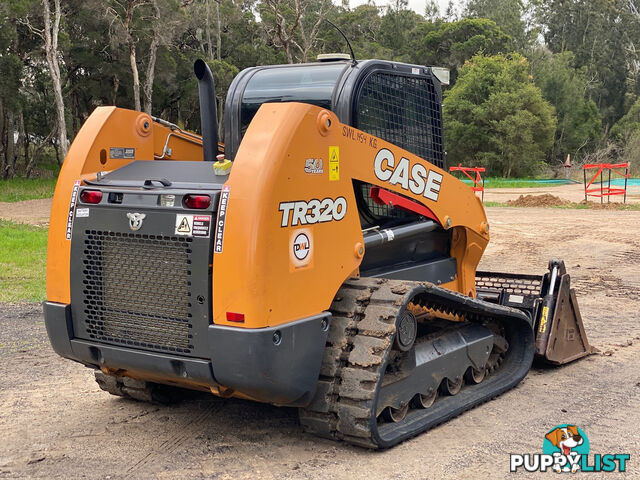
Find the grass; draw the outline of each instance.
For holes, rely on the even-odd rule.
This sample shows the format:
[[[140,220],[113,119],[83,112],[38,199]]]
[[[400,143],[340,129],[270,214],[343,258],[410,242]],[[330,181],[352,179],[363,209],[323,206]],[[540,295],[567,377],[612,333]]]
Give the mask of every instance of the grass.
[[[569,202],[562,205],[554,205],[546,207],[541,205],[540,208],[569,209],[596,210],[603,210],[634,211],[640,211],[640,204],[624,204],[620,203],[610,204],[613,206],[606,208],[601,208],[596,205],[587,204],[581,203]],[[505,202],[488,201],[483,203],[484,207],[502,207],[525,208],[531,208],[526,206],[511,205]]]
[[[41,228],[0,220],[0,302],[39,302],[44,300],[46,295],[45,285],[46,253],[48,229]]]
[[[550,183],[540,182],[535,179],[528,178],[516,179],[496,177],[485,178],[485,189],[500,188],[545,188],[563,185],[566,183]],[[460,175],[455,175],[467,184],[472,184],[471,181]]]
[[[33,179],[17,178],[6,180],[0,180],[0,202],[15,202],[24,200],[52,198],[56,182],[56,178],[37,178]]]
[[[549,208],[570,209],[577,209],[608,210],[629,211],[640,211],[640,204],[625,204],[617,202],[609,204],[611,206],[605,207],[598,207],[599,204],[593,205],[586,204],[580,203],[574,203],[573,202],[563,205],[552,206]]]

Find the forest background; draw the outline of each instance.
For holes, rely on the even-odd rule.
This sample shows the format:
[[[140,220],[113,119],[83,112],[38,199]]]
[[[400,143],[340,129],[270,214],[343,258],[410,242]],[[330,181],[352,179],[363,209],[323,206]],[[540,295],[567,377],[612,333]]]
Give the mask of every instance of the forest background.
[[[449,3],[445,10],[430,0],[420,14],[408,8],[407,0],[396,0],[382,7],[369,3],[353,7],[324,0],[5,0],[0,3],[0,178],[27,177],[55,177],[69,145],[88,116],[99,105],[112,105],[144,111],[192,130],[199,131],[198,90],[192,67],[195,58],[205,58],[214,73],[219,116],[221,120],[228,85],[240,70],[255,65],[314,61],[319,53],[349,52],[343,38],[325,19],[337,25],[351,41],[357,59],[376,58],[443,67],[451,70],[451,85],[445,89],[444,110],[447,163],[488,166],[490,175],[509,177],[557,175],[568,154],[574,164],[630,160],[636,172],[640,172],[640,58],[640,13],[635,0],[473,0]],[[223,124],[219,122],[220,135],[224,138]]]

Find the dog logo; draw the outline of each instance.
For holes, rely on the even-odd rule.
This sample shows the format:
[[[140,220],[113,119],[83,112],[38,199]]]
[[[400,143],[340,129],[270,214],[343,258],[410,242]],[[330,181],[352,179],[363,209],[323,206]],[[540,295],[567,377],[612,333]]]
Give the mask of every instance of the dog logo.
[[[575,425],[567,424],[560,424],[548,431],[544,437],[542,448],[543,453],[510,453],[510,472],[517,472],[521,470],[528,472],[545,472],[551,469],[557,473],[575,473],[579,471],[583,473],[618,472],[625,472],[631,455],[627,453],[590,454],[590,443],[584,431]]]
[[[567,425],[563,427],[557,426],[545,435],[545,438],[554,448],[560,451],[555,451],[549,452],[555,456],[561,455],[567,458],[579,456],[583,453],[578,451],[578,447],[584,444],[584,439],[577,426],[573,425]],[[555,463],[553,468],[555,472],[568,471],[574,473],[581,468],[579,464],[568,461],[562,469],[559,463]]]
[[[138,213],[127,213],[127,216],[129,220],[129,225],[131,230],[136,231],[140,229],[143,223],[143,221],[146,216],[146,214]]]

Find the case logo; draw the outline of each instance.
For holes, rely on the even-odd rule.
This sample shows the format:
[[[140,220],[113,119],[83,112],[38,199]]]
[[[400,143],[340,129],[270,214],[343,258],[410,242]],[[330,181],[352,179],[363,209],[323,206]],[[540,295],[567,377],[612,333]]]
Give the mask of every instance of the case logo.
[[[383,148],[376,155],[374,161],[374,172],[377,178],[392,185],[398,185],[403,189],[437,202],[440,192],[443,175],[433,170],[428,170],[422,163],[415,163],[412,167],[409,159],[403,157],[396,163],[394,155],[390,150]]]
[[[140,213],[127,213],[127,217],[129,218],[129,225],[131,230],[136,231],[140,229],[143,223],[144,218],[146,218],[146,214]]]

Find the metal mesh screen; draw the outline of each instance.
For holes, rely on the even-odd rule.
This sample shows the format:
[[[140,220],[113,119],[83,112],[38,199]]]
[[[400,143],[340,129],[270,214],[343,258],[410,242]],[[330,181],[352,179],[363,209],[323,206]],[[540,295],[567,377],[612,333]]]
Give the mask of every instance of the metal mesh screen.
[[[376,136],[407,150],[441,168],[444,168],[443,155],[443,145],[441,104],[432,80],[428,77],[416,77],[378,72],[372,74],[365,80],[359,93],[357,111],[357,128]]]
[[[371,189],[373,185],[366,183],[361,183],[360,186],[362,198],[363,199],[370,214],[372,216],[376,219],[415,219],[419,217],[419,215],[398,209],[394,207],[386,205],[380,205],[373,201],[371,197]]]
[[[90,230],[85,230],[83,268],[84,320],[90,338],[102,341],[167,352],[190,353],[192,349],[191,298],[191,238],[171,237]]]
[[[508,293],[538,296],[540,295],[543,277],[536,277],[532,276],[527,278],[517,277],[499,276],[495,274],[485,274],[477,271],[476,280],[476,287],[480,289],[490,289],[503,290]]]

